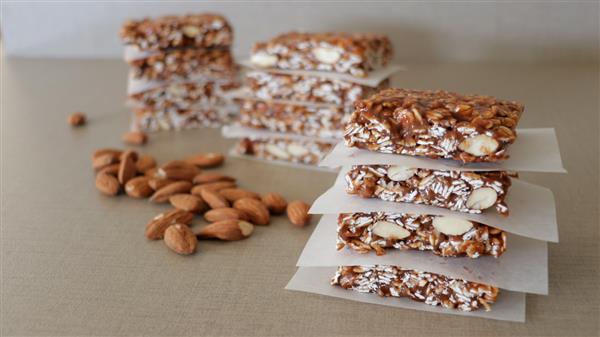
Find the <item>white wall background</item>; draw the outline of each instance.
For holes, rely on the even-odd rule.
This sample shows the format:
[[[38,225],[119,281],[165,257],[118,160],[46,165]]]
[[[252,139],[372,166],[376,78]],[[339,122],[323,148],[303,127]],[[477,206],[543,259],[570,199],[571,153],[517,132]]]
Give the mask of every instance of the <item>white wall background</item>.
[[[164,14],[179,14],[189,12],[216,11],[228,17],[236,32],[235,53],[239,56],[246,55],[253,42],[266,39],[279,33],[292,30],[319,31],[369,31],[387,33],[392,37],[398,61],[404,62],[598,62],[599,1],[575,2],[460,2],[455,3],[423,2],[371,3],[365,2],[332,3],[240,2],[139,2],[131,1],[111,2],[95,1],[91,2],[45,2],[41,3],[3,2],[1,26],[5,53],[12,55],[28,56],[117,58],[121,56],[122,48],[118,36],[120,25],[125,19]]]

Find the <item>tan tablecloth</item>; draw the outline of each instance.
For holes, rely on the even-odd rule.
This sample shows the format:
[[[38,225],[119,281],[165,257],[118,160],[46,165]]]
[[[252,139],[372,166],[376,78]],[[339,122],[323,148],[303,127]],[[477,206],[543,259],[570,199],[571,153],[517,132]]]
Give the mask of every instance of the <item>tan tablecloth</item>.
[[[560,244],[550,244],[550,296],[527,295],[527,324],[517,324],[420,312],[357,303],[282,289],[295,271],[296,260],[312,228],[295,229],[283,218],[276,219],[269,227],[259,228],[251,239],[236,243],[201,242],[198,253],[191,257],[180,257],[167,250],[161,242],[148,242],[143,235],[144,224],[164,207],[124,197],[113,199],[101,196],[94,190],[89,155],[97,147],[120,146],[120,134],[127,129],[129,115],[124,105],[126,68],[121,61],[6,60],[2,72],[2,304],[1,335],[342,335],[349,336],[382,335],[396,336],[439,335],[598,335],[599,294],[598,149],[598,66],[413,66],[395,79],[395,85],[417,88],[439,88],[487,94],[518,100],[527,105],[521,127],[556,127],[568,175],[546,174],[522,174],[523,179],[552,188],[556,196],[560,228]],[[239,177],[242,186],[261,192],[278,191],[290,199],[313,200],[333,182],[333,174],[264,164],[240,159],[229,159],[223,170]],[[232,143],[220,138],[218,129],[156,134],[143,150],[164,161],[199,151],[225,151]],[[74,130],[66,126],[66,115],[81,109],[91,118],[87,127]]]

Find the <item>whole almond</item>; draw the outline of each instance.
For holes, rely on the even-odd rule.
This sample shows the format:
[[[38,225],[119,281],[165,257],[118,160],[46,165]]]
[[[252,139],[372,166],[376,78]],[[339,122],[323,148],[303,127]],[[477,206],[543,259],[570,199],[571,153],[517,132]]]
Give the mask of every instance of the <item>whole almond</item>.
[[[302,201],[293,201],[288,204],[287,209],[287,214],[290,221],[293,224],[297,226],[303,226],[307,224],[310,220],[311,216],[308,212],[310,207],[308,204]]]
[[[165,230],[164,237],[164,241],[167,247],[179,254],[183,255],[187,255],[191,254],[195,252],[197,247],[198,241],[196,236],[188,226],[180,224],[175,224],[170,226]]]
[[[215,222],[204,227],[195,233],[201,238],[214,238],[227,241],[233,241],[245,239],[253,233],[254,227],[251,223],[242,220],[230,219],[231,220],[226,220]]]
[[[171,179],[155,178],[149,178],[148,184],[156,191],[170,184],[175,182],[176,181]]]
[[[144,174],[144,175],[150,178],[153,178],[157,177],[158,168],[157,167],[147,170]]]
[[[174,160],[170,161],[161,166],[161,168],[167,169],[174,168],[184,168],[197,169],[197,167],[196,166],[185,161],[179,160]]]
[[[207,168],[214,167],[222,165],[225,159],[224,155],[220,153],[202,153],[194,155],[185,158],[185,161],[196,166],[203,168]]]
[[[194,177],[193,182],[195,184],[204,184],[208,183],[224,181],[235,182],[236,180],[235,178],[218,173],[208,172],[202,172]]]
[[[243,212],[248,215],[250,222],[256,225],[268,225],[270,218],[269,212],[266,206],[260,201],[256,199],[252,198],[244,198],[234,201],[233,207]]]
[[[137,171],[135,165],[134,155],[132,151],[127,151],[122,155],[118,175],[118,179],[121,184],[126,184],[130,179],[134,177]]]
[[[191,193],[196,195],[200,195],[201,191],[204,190],[209,190],[215,192],[217,192],[223,189],[228,188],[232,188],[237,186],[234,182],[226,181],[220,181],[218,182],[208,183],[194,186]]]
[[[225,208],[220,208],[214,209],[207,211],[204,215],[205,220],[209,222],[215,222],[225,220],[232,220],[230,219],[239,220],[249,220],[248,216],[243,212],[239,210],[234,208],[227,207]]]
[[[106,166],[98,171],[98,174],[103,173],[111,175],[117,177],[120,165],[119,163],[114,163],[116,164],[111,164],[107,166]]]
[[[173,168],[159,168],[157,172],[157,177],[176,180],[181,180],[192,181],[194,177],[199,173],[199,169],[195,167],[191,168],[181,167],[175,167]]]
[[[208,206],[200,197],[193,195],[180,193],[182,194],[178,194],[172,195],[169,199],[169,201],[174,208],[185,210],[194,213],[200,213],[206,210]]]
[[[117,163],[119,162],[119,158],[117,155],[110,153],[106,153],[98,156],[92,159],[92,166],[94,170],[100,170],[112,164]]]
[[[209,208],[215,209],[227,207],[229,207],[229,202],[222,196],[216,192],[208,190],[201,190],[200,193],[201,198],[211,207]]]
[[[156,161],[152,156],[146,155],[140,155],[137,161],[136,162],[136,166],[137,172],[143,174],[149,170],[156,167]]]
[[[170,226],[177,223],[187,225],[191,224],[193,218],[193,214],[189,212],[182,210],[176,209],[172,209],[155,216],[146,226],[145,236],[149,239],[152,240],[162,239],[164,235],[165,230]]]
[[[286,211],[287,203],[286,199],[278,193],[271,192],[262,196],[261,200],[267,207],[271,213],[276,214],[280,214]]]
[[[221,195],[225,197],[228,201],[233,202],[240,199],[245,198],[249,198],[260,199],[260,195],[254,192],[239,188],[226,188],[218,191]]]
[[[122,137],[122,141],[126,143],[126,144],[135,145],[142,145],[146,143],[147,141],[147,136],[144,132],[138,131],[132,131],[125,133]]]
[[[127,150],[121,154],[119,160],[122,161],[123,161],[125,156],[127,155],[130,156],[134,163],[137,162],[139,156],[137,152],[133,150]]]
[[[92,155],[92,161],[98,157],[106,154],[110,154],[116,158],[119,158],[123,151],[117,149],[109,148],[103,148],[96,150]]]
[[[146,198],[153,194],[154,190],[149,186],[148,182],[148,178],[144,176],[141,176],[130,179],[125,185],[125,191],[128,196],[136,198]]]
[[[104,173],[99,173],[96,177],[95,183],[96,189],[105,194],[110,196],[114,196],[118,194],[120,188],[120,184],[115,176]]]
[[[81,126],[85,124],[86,122],[86,116],[84,113],[80,112],[75,112],[68,117],[68,124],[70,124],[72,126]]]
[[[156,203],[163,203],[168,201],[171,196],[176,194],[183,193],[188,193],[193,185],[187,181],[178,181],[167,185],[155,191],[153,195],[151,196],[150,201]]]

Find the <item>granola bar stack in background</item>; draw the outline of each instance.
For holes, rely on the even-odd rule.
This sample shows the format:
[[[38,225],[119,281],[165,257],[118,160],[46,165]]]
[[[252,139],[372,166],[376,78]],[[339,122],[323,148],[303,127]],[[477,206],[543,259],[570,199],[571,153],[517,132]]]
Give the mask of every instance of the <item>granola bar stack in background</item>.
[[[324,214],[297,263],[301,267],[290,282],[288,289],[308,291],[366,302],[424,310],[463,314],[517,321],[525,319],[525,293],[548,294],[547,241],[559,241],[552,191],[521,181],[512,170],[564,172],[554,131],[550,129],[522,129],[514,158],[509,156],[509,148],[517,139],[516,127],[524,109],[521,104],[487,96],[465,95],[443,91],[387,89],[355,103],[355,110],[345,128],[344,140],[323,160],[322,166],[343,167],[335,184],[314,203],[310,212]],[[427,304],[418,306],[403,299],[384,299],[387,297],[404,297]],[[333,274],[330,287],[323,286]],[[378,298],[359,293],[378,294]]]
[[[130,67],[128,90],[128,103],[133,109],[132,129],[141,131],[176,130],[206,126],[219,126],[230,119],[230,115],[235,111],[225,97],[226,92],[238,86],[236,79],[236,65],[230,49],[233,41],[233,30],[225,18],[219,15],[204,13],[179,16],[164,16],[153,19],[132,20],[125,23],[122,27],[120,35],[125,47],[125,59]]]
[[[302,33],[292,32],[280,35],[268,41],[256,43],[252,49],[250,59],[246,64],[249,68],[245,76],[245,88],[237,95],[240,111],[236,132],[223,131],[225,136],[242,138],[235,150],[238,154],[249,155],[268,160],[275,160],[313,165],[317,164],[343,136],[343,127],[351,112],[354,101],[365,97],[389,85],[389,77],[394,71],[385,72],[377,78],[373,78],[373,72],[389,69],[392,53],[391,41],[385,36],[372,34],[328,33]]]

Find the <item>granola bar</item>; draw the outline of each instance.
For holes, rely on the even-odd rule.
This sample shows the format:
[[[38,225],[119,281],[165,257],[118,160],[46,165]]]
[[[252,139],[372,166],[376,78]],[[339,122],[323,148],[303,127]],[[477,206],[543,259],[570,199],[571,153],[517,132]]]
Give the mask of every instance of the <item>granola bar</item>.
[[[477,258],[483,255],[498,257],[503,254],[506,249],[506,233],[501,230],[478,223],[455,217],[398,213],[371,212],[373,213],[350,213],[338,215],[337,246],[339,251],[346,246],[360,253],[375,251],[377,255],[386,255],[386,249],[414,250],[431,251],[438,256],[451,257],[467,256],[471,258]]]
[[[231,52],[227,49],[218,48],[216,49],[195,49],[173,50],[150,55],[144,58],[128,61],[135,79],[142,79],[150,81],[179,80],[187,80],[202,76],[220,79],[221,78],[232,78],[235,72],[236,68]]]
[[[516,135],[515,129],[524,109],[523,105],[516,102],[501,100],[489,96],[465,95],[443,91],[424,91],[392,88],[384,90],[368,98],[355,102],[355,110],[345,130],[345,141],[347,146],[361,148],[379,152],[453,159],[465,162],[493,162],[508,158],[507,147],[515,141]]]
[[[201,48],[227,47],[231,45],[233,40],[233,32],[231,27],[225,18],[221,15],[206,13],[201,14],[190,14],[182,16],[164,16],[152,19],[148,18],[140,20],[132,20],[125,23],[122,27],[120,33],[120,37],[125,44],[135,46],[141,50],[152,50],[156,51],[174,48],[184,48],[188,47]]]
[[[210,108],[197,108],[186,110],[171,109],[161,110],[156,110],[149,108],[135,108],[133,120],[132,129],[135,130],[150,132],[165,130],[179,130],[196,128],[201,127],[218,127],[226,123],[231,119],[230,113],[225,107],[219,106]]]
[[[474,311],[483,308],[487,311],[491,311],[491,304],[495,303],[500,289],[489,285],[457,279],[438,274],[406,269],[399,266],[377,265],[373,266],[339,266],[330,284],[344,288],[365,293],[374,293],[386,297],[406,297],[426,304],[464,311]]]
[[[497,212],[503,215],[508,215],[509,210],[504,201],[507,191],[511,184],[509,172],[504,171],[476,172],[435,170],[387,165],[358,165],[352,167],[345,177],[347,185],[347,193],[356,194],[364,198],[377,198],[387,201],[432,205],[456,211],[472,213],[479,213],[488,208],[494,206]]]
[[[315,76],[296,75],[284,74],[262,71],[251,71],[246,74],[247,84],[255,96],[264,100],[270,100],[277,99],[308,102],[325,103],[334,104],[340,106],[350,106],[358,99],[367,97],[389,86],[389,79],[384,80],[375,88],[341,80]]]
[[[289,103],[279,103],[249,99],[241,100],[240,107],[239,123],[245,126],[280,132],[287,132],[310,136],[315,136],[327,138],[341,138],[343,135],[343,128],[349,117],[349,113],[346,113],[342,107],[332,106],[313,106]]]
[[[386,36],[374,34],[330,33],[305,33],[291,32],[274,37],[271,41],[256,43],[251,52],[251,61],[253,65],[263,68],[276,68],[288,70],[311,70],[347,73],[357,77],[366,77],[369,72],[386,66],[392,57],[392,48],[390,40]]]
[[[267,160],[276,160],[302,164],[315,165],[333,148],[334,144],[318,141],[305,141],[283,138],[255,139],[249,138],[245,138],[241,140],[236,149],[237,154],[256,156],[255,157]]]
[[[130,95],[129,100],[134,106],[141,107],[146,107],[155,110],[165,110],[169,109],[186,110],[196,107],[211,107],[225,104],[223,96],[225,92],[237,87],[237,83],[230,81],[221,83],[213,81],[205,81],[201,82],[173,82],[166,85]]]

